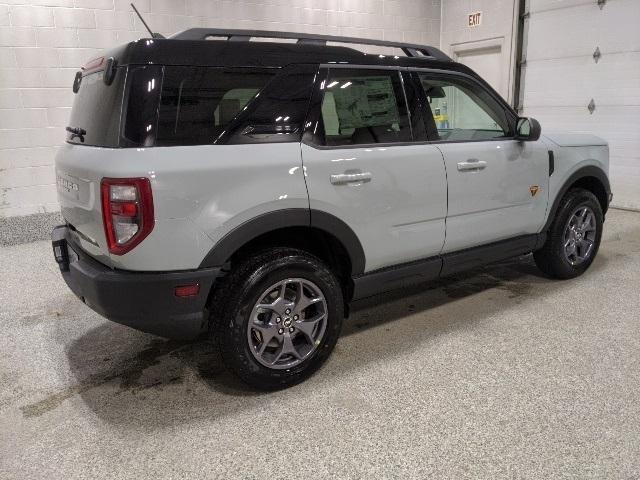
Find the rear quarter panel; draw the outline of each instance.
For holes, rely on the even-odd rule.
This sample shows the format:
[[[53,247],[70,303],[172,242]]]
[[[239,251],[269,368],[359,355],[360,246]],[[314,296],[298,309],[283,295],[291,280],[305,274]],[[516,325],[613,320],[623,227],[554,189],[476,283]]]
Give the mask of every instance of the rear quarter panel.
[[[309,208],[308,199],[301,164],[300,147],[298,143],[253,145],[207,145],[197,146],[112,149],[76,146],[65,146],[77,151],[63,153],[57,161],[57,167],[78,172],[97,183],[93,188],[96,196],[91,211],[87,212],[101,247],[99,253],[88,248],[88,252],[114,268],[139,271],[189,270],[197,268],[216,242],[235,227],[260,214],[277,209],[296,208]],[[154,205],[155,226],[150,235],[131,251],[121,256],[105,254],[103,229],[99,197],[99,180],[105,177],[147,177],[151,181]]]

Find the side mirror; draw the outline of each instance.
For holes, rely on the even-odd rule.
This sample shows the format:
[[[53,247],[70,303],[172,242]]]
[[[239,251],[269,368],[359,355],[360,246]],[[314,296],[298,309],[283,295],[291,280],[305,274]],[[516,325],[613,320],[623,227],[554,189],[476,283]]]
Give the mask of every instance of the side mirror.
[[[517,130],[516,139],[523,141],[535,141],[539,139],[541,132],[541,127],[539,122],[533,118],[522,117],[518,119],[517,126]]]

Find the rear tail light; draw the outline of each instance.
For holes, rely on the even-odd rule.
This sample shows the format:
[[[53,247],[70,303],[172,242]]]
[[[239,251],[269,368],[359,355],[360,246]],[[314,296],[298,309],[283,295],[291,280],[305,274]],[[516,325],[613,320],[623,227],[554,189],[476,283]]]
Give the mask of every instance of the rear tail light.
[[[103,220],[109,253],[117,255],[122,255],[130,251],[149,235],[154,226],[154,215],[153,200],[150,182],[147,178],[129,178],[125,179],[103,178],[101,185],[101,193]]]

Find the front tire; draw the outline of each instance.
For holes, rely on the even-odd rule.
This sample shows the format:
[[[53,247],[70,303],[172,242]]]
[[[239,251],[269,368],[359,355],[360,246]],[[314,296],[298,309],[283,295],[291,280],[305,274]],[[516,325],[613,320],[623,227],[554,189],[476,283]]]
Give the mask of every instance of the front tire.
[[[272,390],[284,388],[297,384],[310,376],[327,360],[335,345],[340,333],[344,312],[341,286],[333,273],[318,258],[298,249],[286,248],[272,248],[259,253],[242,262],[225,278],[221,295],[214,296],[214,300],[221,303],[212,309],[217,315],[211,333],[219,344],[223,360],[226,366],[242,380],[252,387],[264,390]]]
[[[562,279],[567,279],[577,277],[586,271],[594,260],[600,245],[603,223],[603,213],[600,203],[593,193],[585,189],[577,188],[571,190],[562,198],[554,219],[549,229],[547,239],[543,247],[534,253],[534,258],[538,268],[551,277]]]

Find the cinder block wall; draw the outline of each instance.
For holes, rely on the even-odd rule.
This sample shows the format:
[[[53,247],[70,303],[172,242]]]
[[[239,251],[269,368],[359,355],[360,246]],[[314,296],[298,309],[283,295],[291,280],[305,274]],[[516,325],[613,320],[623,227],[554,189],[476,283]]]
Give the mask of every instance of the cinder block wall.
[[[64,132],[73,98],[71,87],[74,75],[80,66],[106,48],[144,36],[144,27],[132,11],[128,0],[0,0],[0,217],[5,217],[57,211],[53,162],[57,145],[64,141]],[[134,0],[136,5],[153,29],[167,35],[187,28],[200,26],[299,31],[385,39],[439,45],[441,0],[161,0]]]

